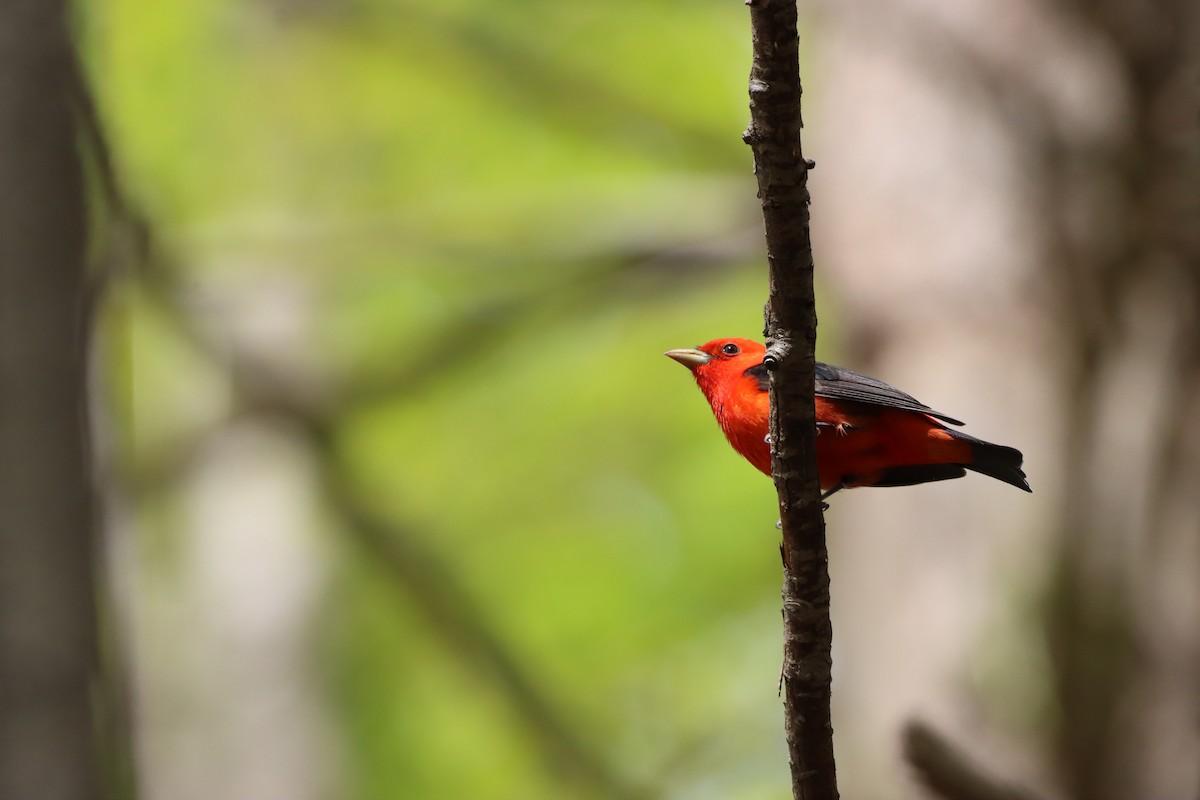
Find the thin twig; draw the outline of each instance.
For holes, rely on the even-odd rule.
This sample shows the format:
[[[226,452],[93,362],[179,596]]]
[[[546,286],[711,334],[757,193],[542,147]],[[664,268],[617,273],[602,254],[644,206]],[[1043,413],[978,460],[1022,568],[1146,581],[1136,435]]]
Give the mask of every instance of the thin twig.
[[[767,365],[771,375],[771,433],[774,475],[779,499],[784,567],[783,612],[785,633],[783,674],[786,733],[791,764],[793,796],[799,800],[834,800],[838,797],[830,717],[832,628],[830,623],[828,560],[815,454],[814,359],[816,320],[806,172],[813,166],[801,154],[800,80],[798,62],[797,8],[794,0],[750,0],[754,61],[750,77],[751,123],[743,137],[753,150],[764,218],[770,275],[770,296],[766,309]]]

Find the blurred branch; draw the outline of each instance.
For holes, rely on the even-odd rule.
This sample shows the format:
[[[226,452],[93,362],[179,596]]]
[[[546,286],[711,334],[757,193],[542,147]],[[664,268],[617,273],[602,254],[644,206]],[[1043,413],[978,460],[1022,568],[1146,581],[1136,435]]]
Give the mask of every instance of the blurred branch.
[[[370,406],[412,393],[485,358],[506,341],[501,333],[535,311],[550,308],[563,315],[598,306],[602,293],[618,291],[626,278],[643,284],[657,280],[674,291],[697,282],[676,279],[683,269],[691,279],[758,248],[736,236],[697,247],[647,247],[639,242],[616,242],[619,252],[594,252],[556,272],[553,282],[481,302],[437,331],[422,335],[430,346],[412,349],[412,359],[385,373],[353,378],[324,396],[311,390],[302,379],[248,356],[188,310],[185,275],[163,242],[155,240],[137,205],[121,194],[108,158],[100,166],[102,185],[119,201],[112,203],[126,236],[116,244],[138,268],[134,275],[152,303],[162,307],[193,349],[233,376],[235,395],[231,416],[261,415],[282,418],[302,430],[321,465],[327,499],[351,539],[374,556],[372,560],[413,603],[460,661],[494,683],[535,736],[548,761],[566,768],[576,782],[611,798],[643,798],[655,793],[631,785],[601,749],[588,743],[566,713],[549,698],[487,621],[485,610],[462,589],[450,563],[423,545],[424,537],[401,523],[383,517],[367,505],[336,464],[333,442],[339,422]],[[189,441],[134,465],[136,491],[142,495],[178,478],[194,458],[208,431],[201,431]],[[536,80],[519,82],[520,91],[541,93],[545,88],[579,97],[578,84],[563,81],[558,71],[539,69],[536,59],[514,71],[538,76]],[[527,58],[523,53],[487,50],[484,57]],[[710,145],[685,130],[682,135],[706,152]],[[488,73],[506,81],[513,69],[496,70],[489,66]],[[590,94],[589,104],[577,107],[594,116],[596,98]],[[623,98],[606,97],[619,107]],[[644,110],[623,118],[645,117]],[[398,362],[410,353],[397,353]]]
[[[754,54],[749,84],[751,123],[743,137],[753,150],[764,219],[771,291],[765,312],[768,350],[765,362],[770,372],[772,468],[778,494],[782,528],[784,649],[783,682],[786,736],[789,750],[793,794],[796,800],[834,800],[838,797],[831,717],[832,626],[830,621],[828,559],[816,461],[814,387],[816,321],[807,183],[809,164],[802,155],[797,10],[794,0],[749,0]]]
[[[460,588],[460,581],[447,562],[423,545],[413,530],[372,510],[346,478],[338,462],[335,442],[338,423],[363,406],[412,391],[485,354],[493,331],[545,301],[545,295],[528,294],[451,323],[428,356],[391,375],[385,383],[356,388],[324,403],[269,364],[258,362],[218,341],[188,314],[176,276],[156,252],[139,273],[152,298],[166,309],[197,352],[233,373],[237,396],[231,417],[260,416],[281,419],[301,430],[320,467],[325,498],[346,534],[373,556],[372,562],[421,610],[434,634],[440,636],[461,661],[496,683],[514,711],[534,735],[547,760],[580,785],[614,800],[647,800],[657,793],[633,785],[598,750],[591,746],[519,662],[499,634],[487,624],[484,609]],[[172,479],[193,459],[202,435],[136,476],[141,490]]]
[[[918,774],[922,782],[935,794],[944,800],[1036,800],[1037,796],[1021,788],[1002,782],[986,773],[956,746],[930,726],[920,721],[910,721],[903,732],[905,757]]]
[[[759,254],[762,240],[739,233],[701,243],[675,244],[654,248],[619,242],[611,249],[588,253],[575,260],[563,261],[557,275],[543,284],[478,301],[437,329],[422,335],[428,346],[408,349],[416,353],[398,353],[396,366],[382,373],[354,376],[322,398],[307,397],[306,404],[327,414],[347,415],[399,396],[412,394],[486,358],[506,341],[501,334],[537,312],[549,310],[565,319],[575,318],[583,311],[607,307],[607,299],[654,303],[665,293],[677,298],[680,293],[705,286],[707,275],[719,275],[730,264]],[[136,210],[130,210],[130,219],[122,224],[132,261],[141,267],[136,276],[151,300],[166,311],[168,317],[183,322],[175,328],[198,352],[205,353],[242,380],[253,382],[259,374],[273,374],[271,364],[230,364],[226,346],[212,339],[202,326],[188,319],[183,271],[166,247],[151,235],[147,224]],[[289,380],[297,393],[313,394],[289,377],[276,375],[275,380]],[[187,460],[187,453],[167,454],[167,460]]]
[[[422,546],[416,533],[390,518],[385,520],[366,504],[345,477],[345,469],[339,469],[333,431],[316,419],[305,419],[309,440],[314,446],[320,468],[326,499],[345,524],[345,531],[373,557],[372,563],[389,576],[391,585],[401,589],[423,613],[432,631],[445,639],[463,663],[475,666],[495,681],[520,717],[536,736],[549,766],[613,800],[647,800],[658,794],[632,785],[601,754],[589,745],[519,663],[498,634],[487,624],[485,611],[460,587],[460,581],[444,561]]]
[[[127,209],[116,164],[78,49],[71,48],[65,91],[78,129],[79,147],[86,169],[88,209],[93,218],[90,234],[93,242],[83,286],[82,312],[89,343],[107,286],[127,261],[139,262],[145,259],[145,223]],[[120,598],[116,595],[116,566],[106,562],[110,547],[99,547],[97,552],[98,608],[101,635],[99,653],[102,680],[93,688],[102,751],[99,765],[108,794],[128,800],[136,796],[138,787],[133,710],[128,621],[122,618]],[[110,471],[110,450],[99,443],[95,449],[93,465],[105,490],[97,498],[103,507],[110,500],[111,486],[105,479]],[[106,415],[97,413],[98,443],[106,442]],[[112,532],[102,525],[97,533],[102,544]]]
[[[440,4],[406,4],[371,22],[374,30],[389,25],[400,25],[406,39],[413,42],[434,42],[442,55],[449,48],[460,59],[472,64],[476,78],[487,83],[491,93],[508,97],[510,102],[533,114],[552,116],[545,124],[582,132],[591,137],[606,134],[622,148],[636,149],[664,133],[671,136],[675,148],[695,162],[711,166],[715,161],[733,165],[730,159],[736,152],[725,138],[714,135],[711,128],[670,115],[664,104],[642,99],[616,89],[616,81],[598,81],[584,71],[575,68],[565,59],[539,54],[540,36],[520,43],[511,35],[498,32],[487,15],[464,15],[446,11]],[[629,136],[630,129],[642,131],[641,135]]]

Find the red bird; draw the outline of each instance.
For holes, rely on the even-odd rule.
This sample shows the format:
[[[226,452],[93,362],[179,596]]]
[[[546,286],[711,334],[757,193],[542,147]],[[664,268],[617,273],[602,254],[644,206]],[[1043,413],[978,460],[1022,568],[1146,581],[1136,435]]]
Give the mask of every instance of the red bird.
[[[989,443],[947,427],[941,423],[964,424],[932,409],[886,383],[849,370],[818,362],[816,366],[815,407],[817,426],[817,461],[823,500],[841,489],[869,486],[901,486],[962,477],[967,469],[987,475],[1027,491],[1032,491],[1022,470],[1022,453],[1014,448]],[[768,385],[764,345],[745,338],[716,339],[695,349],[670,350],[664,354],[689,368],[712,408],[718,422],[733,448],[764,473],[771,476]]]

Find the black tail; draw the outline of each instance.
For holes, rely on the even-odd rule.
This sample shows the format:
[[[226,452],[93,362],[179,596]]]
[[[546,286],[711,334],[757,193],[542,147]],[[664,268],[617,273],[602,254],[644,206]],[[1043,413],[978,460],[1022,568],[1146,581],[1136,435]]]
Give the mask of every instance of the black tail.
[[[984,474],[1029,492],[1032,490],[1022,469],[1023,454],[1015,448],[989,443],[957,431],[950,431],[955,437],[970,442],[972,446],[973,462],[964,465],[967,469]]]

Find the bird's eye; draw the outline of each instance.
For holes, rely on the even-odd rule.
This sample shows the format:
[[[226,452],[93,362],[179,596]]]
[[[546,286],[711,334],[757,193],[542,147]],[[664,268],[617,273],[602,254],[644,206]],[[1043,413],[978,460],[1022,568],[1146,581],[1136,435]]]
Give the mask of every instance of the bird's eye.
[[[729,356],[738,355],[741,351],[737,344],[727,343],[720,349],[723,353]]]

